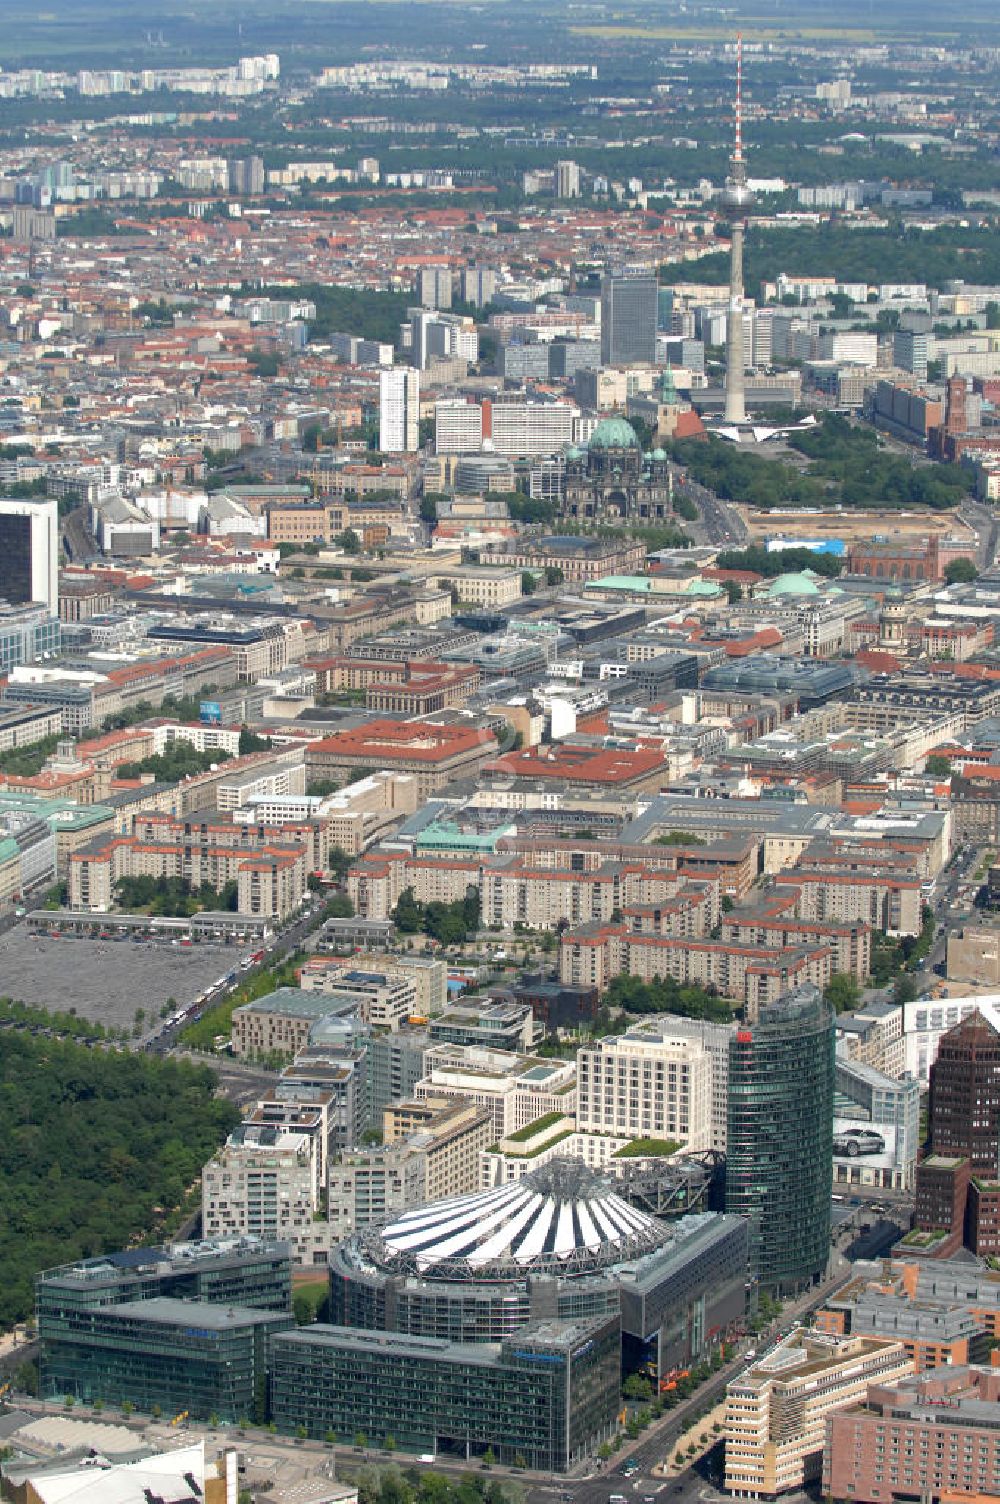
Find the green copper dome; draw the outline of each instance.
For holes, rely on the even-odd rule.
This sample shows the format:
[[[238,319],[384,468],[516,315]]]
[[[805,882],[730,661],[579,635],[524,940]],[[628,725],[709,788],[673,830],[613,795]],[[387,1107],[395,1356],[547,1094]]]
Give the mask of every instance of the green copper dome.
[[[639,441],[633,428],[625,419],[614,417],[601,420],[597,425],[589,441],[588,447],[592,450],[622,449],[638,447]]]
[[[817,577],[809,570],[798,573],[792,572],[781,575],[775,579],[768,589],[767,594],[769,598],[773,598],[788,595],[818,595]]]
[[[654,462],[662,462],[666,460],[667,456],[665,450],[661,447],[656,447],[652,453],[652,458]]]
[[[580,460],[582,457],[582,452],[580,448],[571,444],[565,449],[565,459],[571,462]]]

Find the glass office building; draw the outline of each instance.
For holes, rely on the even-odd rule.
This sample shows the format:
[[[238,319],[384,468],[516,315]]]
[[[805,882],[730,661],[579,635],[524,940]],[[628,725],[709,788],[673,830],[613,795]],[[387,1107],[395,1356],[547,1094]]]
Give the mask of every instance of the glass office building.
[[[157,1404],[166,1413],[187,1409],[192,1415],[263,1419],[266,1400],[265,1335],[291,1325],[291,1257],[288,1243],[245,1237],[124,1250],[45,1271],[36,1280],[36,1320],[40,1344],[40,1385],[42,1394],[131,1403],[146,1410]]]
[[[603,279],[601,290],[601,365],[655,364],[658,309],[658,285],[655,275],[649,274],[607,276]]]
[[[739,1028],[730,1043],[727,1130],[726,1211],[749,1221],[749,1266],[761,1289],[781,1295],[803,1288],[823,1274],[829,1257],[832,1180],[833,1100],[835,1066],[833,1013],[816,988],[807,985],[762,1008],[756,1021]]]
[[[123,1250],[46,1270],[36,1277],[36,1321],[43,1343],[50,1324],[68,1310],[165,1297],[235,1305],[281,1312],[291,1311],[291,1251],[288,1243],[248,1236],[226,1240],[206,1240]]]
[[[157,1407],[168,1417],[186,1410],[195,1419],[216,1415],[221,1422],[238,1423],[242,1417],[260,1423],[267,1418],[267,1339],[295,1326],[291,1314],[159,1297],[107,1306],[78,1307],[49,1322],[41,1368],[41,1392],[46,1397],[70,1395],[88,1404],[98,1399],[117,1406],[127,1401],[145,1413]]]
[[[491,1451],[499,1464],[562,1472],[592,1453],[615,1429],[620,1379],[618,1322],[615,1318],[586,1323],[542,1323],[527,1327],[500,1343],[453,1343],[437,1339],[314,1325],[276,1336],[271,1343],[271,1399],[273,1419],[281,1431],[291,1432],[301,1426],[314,1438],[334,1434],[338,1441],[352,1441],[360,1433],[374,1446],[394,1445],[407,1451],[469,1459]]]

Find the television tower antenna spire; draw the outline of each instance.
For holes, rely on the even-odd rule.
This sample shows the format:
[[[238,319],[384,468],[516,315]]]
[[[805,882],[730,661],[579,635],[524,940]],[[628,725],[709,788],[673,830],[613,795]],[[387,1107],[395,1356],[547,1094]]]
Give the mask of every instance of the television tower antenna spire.
[[[735,109],[735,147],[733,159],[734,163],[742,161],[742,57],[743,41],[742,32],[737,35],[737,63]]]

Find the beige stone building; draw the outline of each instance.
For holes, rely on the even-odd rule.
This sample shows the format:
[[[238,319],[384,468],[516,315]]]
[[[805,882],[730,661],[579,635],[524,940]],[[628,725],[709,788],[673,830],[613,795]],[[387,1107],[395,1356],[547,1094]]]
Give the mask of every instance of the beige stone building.
[[[574,1113],[576,1106],[576,1062],[544,1060],[473,1046],[445,1044],[432,1047],[425,1056],[426,1075],[415,1085],[414,1095],[417,1100],[452,1097],[460,1097],[488,1110],[491,1120],[492,1140],[498,1140],[551,1112]]]
[[[451,569],[435,574],[434,578],[438,584],[456,592],[460,603],[496,608],[508,605],[520,598],[522,593],[521,571],[515,568],[487,567],[476,568],[471,566]]]
[[[869,1383],[890,1383],[915,1371],[902,1342],[872,1337],[838,1337],[799,1329],[781,1343],[776,1349],[727,1386],[725,1424],[725,1489],[742,1498],[771,1498],[801,1488],[821,1475],[827,1416],[864,1400]]]
[[[330,999],[324,995],[307,993],[297,988],[283,987],[235,1009],[232,1016],[231,1037],[233,1052],[236,1056],[259,1056],[273,1053],[294,1056],[306,1045],[313,1025],[333,1011]]]
[[[582,1131],[675,1141],[696,1152],[712,1147],[712,1061],[708,1049],[696,1038],[671,1035],[666,1028],[656,1036],[651,1032],[604,1037],[578,1052],[577,1125]]]
[[[423,1203],[470,1192],[478,1188],[480,1159],[492,1136],[490,1117],[486,1110],[458,1100],[442,1099],[423,1102],[404,1102],[386,1110],[384,1145],[345,1151],[337,1156],[329,1171],[328,1198],[330,1220],[342,1238],[355,1228],[366,1226]]]
[[[950,980],[993,986],[1000,984],[1000,926],[966,926],[961,930],[949,934],[947,945],[947,975]]]

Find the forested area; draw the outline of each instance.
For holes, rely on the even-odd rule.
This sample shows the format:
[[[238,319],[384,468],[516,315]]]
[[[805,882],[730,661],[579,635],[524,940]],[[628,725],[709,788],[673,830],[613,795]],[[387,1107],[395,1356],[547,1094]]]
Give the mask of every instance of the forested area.
[[[779,271],[791,276],[814,276],[818,267],[838,281],[878,284],[916,282],[939,288],[953,278],[986,285],[1000,282],[1000,240],[993,230],[950,225],[927,231],[892,226],[879,229],[862,229],[836,224],[773,229],[751,224],[745,242],[745,282],[748,293],[757,298],[764,280],[773,280]],[[718,252],[696,261],[662,265],[660,282],[727,283],[729,246],[721,241]]]
[[[188,741],[176,740],[167,745],[163,753],[155,754],[136,762],[121,764],[116,771],[116,776],[126,779],[134,779],[150,773],[157,782],[176,783],[186,777],[210,770],[212,766],[228,760],[229,754],[218,749],[200,751]]]
[[[307,299],[316,305],[316,318],[309,321],[311,341],[320,342],[333,332],[347,332],[369,339],[395,344],[399,336],[399,325],[406,320],[408,307],[413,303],[413,294],[384,292],[317,283],[278,285],[253,290],[254,295],[282,299]]]
[[[43,1268],[162,1236],[175,1229],[187,1211],[189,1194],[206,1160],[239,1118],[234,1105],[215,1097],[216,1076],[208,1067],[84,1045],[57,1036],[57,1016],[44,1016],[48,1027],[11,1025],[0,1032],[0,1329],[31,1314],[34,1274]]]
[[[716,564],[719,569],[752,571],[766,578],[775,578],[782,574],[810,569],[817,574],[832,578],[842,573],[845,562],[845,558],[818,552],[805,547],[797,547],[770,552],[761,544],[752,544],[746,548],[737,550],[724,550],[717,555]]]
[[[854,425],[839,414],[825,414],[817,427],[790,435],[788,442],[808,463],[804,470],[787,461],[735,446],[713,436],[705,440],[684,440],[672,446],[674,455],[694,480],[724,498],[762,509],[842,507],[879,510],[898,510],[922,505],[940,511],[957,506],[972,486],[972,474],[955,465],[913,464],[909,459],[882,449],[874,431]]]

